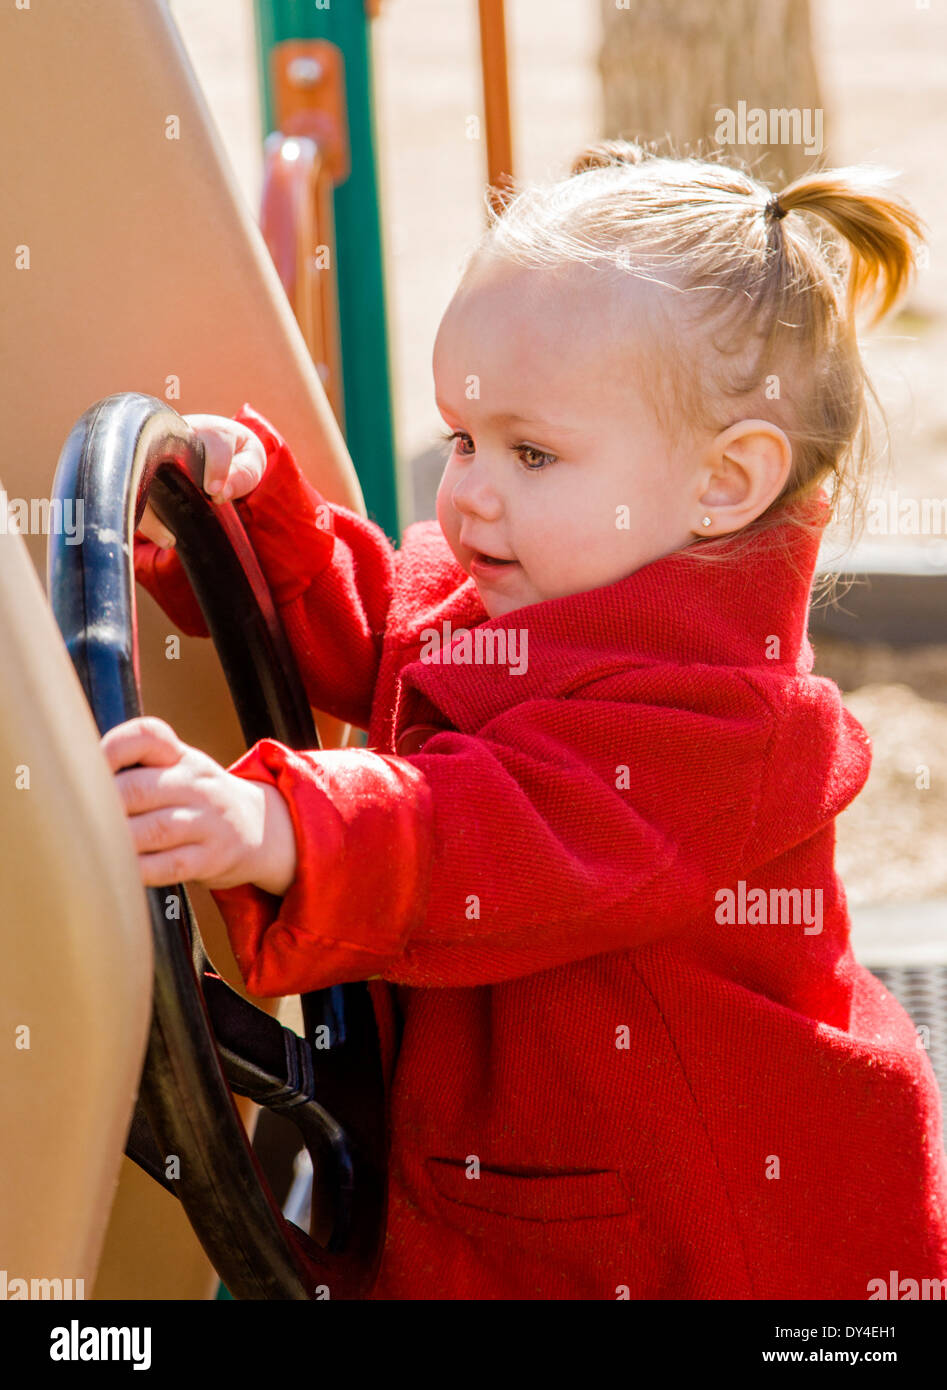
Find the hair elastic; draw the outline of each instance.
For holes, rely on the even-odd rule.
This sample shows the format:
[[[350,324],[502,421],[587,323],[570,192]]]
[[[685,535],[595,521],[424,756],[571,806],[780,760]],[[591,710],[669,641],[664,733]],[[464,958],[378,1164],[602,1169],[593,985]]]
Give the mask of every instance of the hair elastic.
[[[775,220],[781,220],[786,214],[787,210],[783,209],[779,201],[778,195],[774,195],[766,204],[764,210],[765,215]]]

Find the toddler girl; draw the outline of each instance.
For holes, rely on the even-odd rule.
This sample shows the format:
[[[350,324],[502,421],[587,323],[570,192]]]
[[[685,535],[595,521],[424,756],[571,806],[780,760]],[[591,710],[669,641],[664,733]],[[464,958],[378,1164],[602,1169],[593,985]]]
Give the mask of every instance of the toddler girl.
[[[893,1271],[916,1282],[947,1277],[947,1188],[938,1087],[908,1015],[852,955],[845,895],[834,868],[835,818],[866,783],[870,742],[830,681],[814,676],[806,619],[820,537],[845,492],[858,501],[867,386],[853,330],[854,309],[876,288],[883,313],[908,283],[917,218],[855,170],[812,173],[778,195],[728,164],[662,157],[621,142],[588,150],[565,181],[518,193],[478,245],[439,329],[433,357],[437,402],[453,441],[432,520],[409,526],[397,551],[376,525],[322,499],[304,478],[276,429],[247,404],[233,420],[191,416],[209,451],[204,487],[239,504],[315,706],[368,731],[368,748],[299,753],[263,738],[227,772],[152,717],[124,723],[104,737],[147,885],[199,879],[215,891],[246,986],[258,997],[291,994],[367,977],[396,1008],[402,1033],[390,1050],[390,1224],[375,1299],[870,1299]],[[137,538],[136,574],[185,633],[207,632],[174,550]]]

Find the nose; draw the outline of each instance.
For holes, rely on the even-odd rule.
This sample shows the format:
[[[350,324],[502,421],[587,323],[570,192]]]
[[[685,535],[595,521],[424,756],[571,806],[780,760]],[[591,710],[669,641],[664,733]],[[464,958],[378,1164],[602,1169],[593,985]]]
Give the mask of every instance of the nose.
[[[478,453],[461,461],[459,475],[450,492],[451,502],[460,514],[470,516],[477,516],[486,520],[497,520],[502,513],[502,503],[488,468]]]

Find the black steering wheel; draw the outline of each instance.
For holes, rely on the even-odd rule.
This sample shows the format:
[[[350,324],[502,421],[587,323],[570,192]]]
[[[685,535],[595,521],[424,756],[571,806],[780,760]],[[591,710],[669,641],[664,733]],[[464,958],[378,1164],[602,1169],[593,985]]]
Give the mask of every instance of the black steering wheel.
[[[185,889],[179,885],[146,889],[154,943],[155,977],[150,1036],[126,1154],[181,1201],[200,1242],[231,1295],[244,1299],[364,1298],[374,1283],[384,1241],[387,1193],[384,1086],[375,1016],[367,984],[345,984],[302,996],[303,1038],[242,998],[217,976],[206,956]],[[83,542],[73,546],[50,534],[47,586],[52,609],[101,734],[142,713],[132,541],[147,500],[171,533],[219,654],[247,745],[269,736],[296,750],[321,746],[295,660],[239,515],[240,503],[215,506],[203,491],[204,445],[182,418],[156,397],[122,392],[103,399],[83,414],[69,435],[57,467],[52,497],[80,506]],[[313,1202],[309,1234],[284,1219],[262,1173],[234,1103],[231,1090],[292,1120],[313,1160]],[[165,1176],[170,1154],[180,1159],[180,1177]]]

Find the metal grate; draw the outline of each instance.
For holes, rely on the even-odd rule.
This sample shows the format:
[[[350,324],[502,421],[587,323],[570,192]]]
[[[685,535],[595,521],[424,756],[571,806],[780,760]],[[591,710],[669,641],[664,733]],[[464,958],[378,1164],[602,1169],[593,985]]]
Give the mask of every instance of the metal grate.
[[[894,967],[876,968],[871,971],[901,1004],[919,1030],[919,1040],[927,1051],[940,1088],[947,1124],[947,966],[931,965],[924,967]]]

